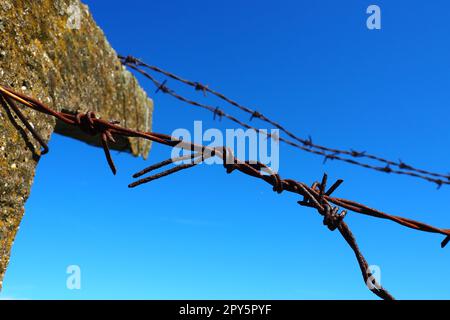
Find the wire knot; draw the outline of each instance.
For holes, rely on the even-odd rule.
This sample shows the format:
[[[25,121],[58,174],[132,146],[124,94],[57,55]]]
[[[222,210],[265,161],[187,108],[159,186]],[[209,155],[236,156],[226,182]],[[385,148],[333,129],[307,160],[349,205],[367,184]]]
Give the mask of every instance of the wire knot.
[[[359,151],[351,150],[351,155],[354,157],[361,157],[365,156],[366,151],[360,152]]]
[[[281,179],[279,174],[278,174],[275,173],[270,176],[273,178],[273,191],[279,193],[277,194],[281,194],[284,190],[283,182]]]
[[[75,118],[77,124],[80,129],[84,132],[93,136],[98,134],[102,132],[102,131],[98,126],[94,120],[98,119],[97,118],[94,112],[89,111],[85,113],[78,113]]]
[[[324,159],[323,164],[324,164],[329,160],[333,160],[337,159],[337,156],[334,154],[326,154],[324,157]]]
[[[217,117],[218,117],[220,121],[225,114],[219,107],[216,107],[213,112],[213,118],[215,121]]]
[[[388,173],[391,173],[392,171],[392,169],[388,166],[390,165],[385,166],[387,167],[381,168],[381,171]]]
[[[401,159],[399,162],[399,167],[400,169],[413,170],[413,167],[404,163]]]
[[[122,58],[124,61],[124,63],[138,64],[139,62],[140,61],[136,58],[130,55],[129,55],[125,57],[122,57]]]
[[[208,88],[208,86],[206,85],[204,85],[198,82],[195,82],[194,85],[195,90],[198,91],[202,91],[205,96],[206,96],[206,92]]]
[[[164,93],[169,93],[170,91],[170,89],[166,86],[167,80],[165,80],[160,84],[155,92],[155,94],[159,92],[160,91]]]
[[[114,175],[117,171],[111,156],[108,143],[111,142],[115,143],[116,141],[112,134],[111,129],[101,124],[96,117],[95,113],[89,111],[85,113],[78,113],[75,117],[75,121],[79,128],[84,132],[93,136],[100,134],[101,136],[101,144],[104,150],[105,155],[109,166]],[[109,123],[113,125],[118,123],[117,121],[112,121]]]
[[[330,231],[333,231],[337,229],[345,217],[348,211],[344,210],[339,214],[338,212],[340,208],[336,207],[332,207],[328,204],[323,204],[324,210],[319,210],[319,211],[324,217],[323,224],[327,226]]]
[[[251,122],[254,118],[256,118],[260,119],[262,116],[262,114],[257,111],[254,111],[251,116],[250,119]]]
[[[309,135],[308,140],[304,140],[303,142],[304,146],[308,147],[312,147],[313,145],[312,137],[310,136]]]

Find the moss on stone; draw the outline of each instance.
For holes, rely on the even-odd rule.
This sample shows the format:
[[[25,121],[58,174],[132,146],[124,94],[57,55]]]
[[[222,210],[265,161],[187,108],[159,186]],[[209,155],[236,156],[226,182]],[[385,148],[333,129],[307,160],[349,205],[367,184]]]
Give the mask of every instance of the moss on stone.
[[[56,110],[77,111],[94,111],[102,118],[121,121],[127,127],[150,131],[153,103],[139,86],[135,78],[122,67],[113,50],[92,18],[87,7],[76,0],[0,0],[0,82],[8,86],[40,100]],[[39,159],[39,146],[23,128],[22,124],[0,106],[0,288],[9,259],[11,247],[20,224],[24,211],[24,204],[29,195],[37,163]],[[24,109],[24,113],[37,130],[48,140],[53,132],[56,124],[54,119],[31,110]],[[130,150],[134,154],[146,157],[150,148],[150,142],[130,140],[120,147]],[[81,16],[79,29],[70,29],[67,24],[70,6],[78,6]],[[72,136],[72,131],[58,123],[58,132]],[[83,135],[73,135],[76,138],[91,142],[90,138]]]

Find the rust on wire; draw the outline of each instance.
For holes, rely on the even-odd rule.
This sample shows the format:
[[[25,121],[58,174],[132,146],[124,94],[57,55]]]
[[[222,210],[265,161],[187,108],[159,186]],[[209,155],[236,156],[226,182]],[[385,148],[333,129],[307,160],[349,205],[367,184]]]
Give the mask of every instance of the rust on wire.
[[[283,132],[289,138],[279,137],[279,140],[293,147],[324,157],[324,163],[328,160],[337,160],[368,169],[391,174],[405,175],[425,180],[433,183],[440,187],[443,185],[450,185],[450,174],[443,174],[417,168],[407,164],[400,160],[394,161],[364,152],[352,150],[344,150],[328,147],[313,143],[311,138],[305,139],[298,136],[284,126],[261,113],[257,111],[247,107],[199,82],[185,79],[173,73],[152,65],[150,65],[135,57],[131,56],[119,56],[122,63],[132,69],[150,79],[157,88],[164,88],[163,92],[170,95],[179,100],[192,105],[198,107],[208,110],[213,113],[215,118],[219,109],[184,97],[174,91],[166,86],[166,80],[161,83],[149,73],[145,70],[149,70],[163,75],[176,81],[192,87],[197,91],[202,91],[204,94],[209,93],[244,112],[250,114],[250,121],[257,119],[269,124]],[[228,114],[221,110],[221,117],[224,117],[236,123],[245,128],[254,130],[263,134],[270,135]],[[366,159],[382,165],[377,165],[365,162],[361,159]]]
[[[41,153],[41,155],[44,155],[49,152],[49,149],[47,144],[43,138],[41,136],[34,128],[32,124],[27,120],[25,116],[21,111],[15,104],[15,103],[11,98],[10,96],[6,94],[2,94],[0,97],[0,102],[5,109],[12,110],[17,116],[29,131],[33,137],[37,140],[42,148]],[[2,90],[1,86],[0,90]],[[3,93],[3,91],[0,91],[1,92]]]
[[[314,182],[311,187],[304,183],[290,179],[282,179],[279,174],[274,172],[265,164],[258,162],[252,163],[237,159],[229,147],[210,147],[183,141],[168,135],[150,132],[144,132],[123,127],[114,121],[106,121],[98,117],[92,112],[73,114],[55,111],[39,101],[6,87],[0,85],[0,97],[3,104],[13,105],[12,100],[41,113],[51,116],[72,126],[81,128],[86,134],[98,136],[101,141],[108,164],[113,173],[116,173],[116,168],[109,151],[108,142],[114,142],[115,136],[134,137],[145,139],[164,145],[183,149],[191,152],[191,154],[157,163],[133,175],[137,180],[129,185],[130,189],[141,185],[193,167],[212,157],[218,157],[223,160],[223,166],[229,174],[235,171],[260,179],[272,186],[274,192],[281,193],[285,191],[298,194],[303,198],[298,204],[302,206],[315,209],[323,218],[323,223],[331,231],[338,230],[354,253],[365,283],[371,291],[379,297],[388,300],[394,299],[392,295],[378,283],[372,275],[368,264],[358,246],[355,238],[344,219],[348,211],[392,221],[405,227],[424,232],[440,234],[446,236],[440,246],[445,247],[450,241],[450,229],[441,229],[410,219],[388,214],[351,200],[331,197],[344,180],[338,180],[327,189],[328,176],[325,174],[320,182]],[[177,165],[166,170],[146,177],[142,176],[177,162],[190,159],[190,163]],[[32,134],[41,144],[47,150],[45,143],[36,131],[29,130]],[[25,124],[28,120],[21,119],[28,129],[33,127]]]

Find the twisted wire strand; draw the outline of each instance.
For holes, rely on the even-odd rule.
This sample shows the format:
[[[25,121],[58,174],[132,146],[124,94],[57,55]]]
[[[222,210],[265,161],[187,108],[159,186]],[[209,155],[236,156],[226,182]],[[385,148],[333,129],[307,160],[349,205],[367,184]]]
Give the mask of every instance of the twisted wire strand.
[[[262,180],[271,185],[274,191],[278,193],[285,191],[296,193],[304,198],[298,202],[299,205],[316,209],[318,213],[324,217],[323,223],[332,231],[338,229],[354,253],[361,271],[364,282],[368,285],[370,290],[380,298],[388,300],[394,299],[392,295],[378,283],[372,275],[368,264],[357,244],[356,240],[349,227],[343,220],[346,215],[346,210],[378,218],[389,220],[406,227],[423,232],[440,234],[446,237],[440,246],[444,247],[450,240],[450,229],[442,229],[428,225],[418,221],[388,214],[351,200],[332,197],[332,193],[342,184],[342,180],[337,180],[327,191],[327,175],[323,176],[321,183],[315,181],[311,187],[304,183],[290,179],[283,179],[266,165],[260,162],[252,163],[238,159],[234,155],[232,150],[227,147],[210,147],[180,140],[165,134],[138,131],[120,126],[117,121],[106,121],[97,117],[91,112],[72,114],[65,112],[57,112],[39,101],[6,87],[0,85],[0,97],[5,100],[11,99],[23,105],[39,112],[56,118],[71,126],[79,128],[89,135],[98,136],[103,141],[102,145],[110,168],[115,175],[116,169],[109,151],[108,141],[114,141],[114,136],[135,137],[148,140],[174,148],[179,148],[193,152],[192,154],[171,159],[153,165],[133,175],[134,178],[141,178],[128,186],[133,188],[200,164],[203,160],[213,157],[220,157],[228,174],[237,171]],[[145,174],[183,160],[191,159],[191,163],[178,165],[162,172],[141,179]],[[339,207],[346,209],[339,213]]]
[[[175,74],[155,66],[147,64],[141,60],[131,56],[119,56],[123,64],[136,71],[149,79],[157,88],[156,92],[160,91],[188,104],[205,109],[213,113],[215,118],[217,116],[226,118],[245,128],[266,134],[270,137],[271,135],[258,129],[239,119],[226,113],[218,107],[213,107],[184,97],[174,91],[167,86],[167,80],[160,82],[142,68],[146,68],[189,86],[193,87],[197,91],[202,91],[204,95],[210,93],[242,111],[251,115],[250,120],[257,118],[275,127],[285,134],[294,141],[281,137],[277,137],[278,140],[291,146],[324,157],[324,161],[331,160],[336,160],[341,161],[368,169],[386,173],[390,173],[418,178],[435,184],[439,187],[450,184],[450,174],[445,174],[437,173],[411,166],[402,161],[394,161],[387,159],[365,152],[361,152],[353,150],[345,150],[323,146],[313,143],[312,138],[304,139],[299,137],[279,123],[259,112],[242,105],[210,87],[199,82],[188,80]],[[356,160],[357,158],[361,159],[366,158],[383,164],[385,166],[378,166]],[[396,167],[396,170],[390,167]]]

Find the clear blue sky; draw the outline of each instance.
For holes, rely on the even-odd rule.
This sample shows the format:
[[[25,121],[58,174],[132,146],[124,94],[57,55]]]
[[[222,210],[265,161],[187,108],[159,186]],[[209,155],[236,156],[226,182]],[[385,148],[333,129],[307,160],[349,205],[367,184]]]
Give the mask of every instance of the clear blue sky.
[[[50,143],[51,152],[41,160],[23,221],[15,244],[1,297],[75,299],[107,298],[172,299],[374,299],[365,287],[352,252],[338,233],[328,231],[315,211],[297,206],[297,197],[287,194],[277,195],[265,184],[237,173],[227,176],[221,167],[202,166],[133,190],[127,188],[132,173],[149,164],[170,157],[170,149],[155,145],[148,161],[114,153],[119,170],[115,178],[105,164],[102,150],[89,147],[77,141],[54,135]],[[450,62],[450,3],[446,1],[324,1],[205,1],[129,1],[85,1],[114,48],[121,54],[131,54],[195,80],[199,80],[276,119],[303,136],[311,135],[317,142],[331,146],[364,150],[440,172],[449,172]],[[441,236],[416,232],[390,222],[350,213],[347,220],[370,264],[381,266],[382,283],[397,299],[450,298],[450,279],[444,271],[450,269],[450,251],[440,249]],[[336,162],[323,163],[321,158],[284,147],[281,152],[281,175],[311,183],[327,171],[331,179],[342,178],[346,181],[335,195],[360,201],[391,213],[417,219],[445,228],[450,228],[450,186],[437,191],[434,185],[407,177],[390,176]],[[234,124],[226,121],[214,122],[210,113],[190,108],[161,94],[153,96],[154,87],[140,77],[141,84],[155,100],[154,131],[168,133],[177,128],[192,128],[193,120],[203,120],[206,127],[233,128]],[[366,28],[366,7],[375,3],[382,8],[382,31],[371,31]],[[82,272],[82,290],[66,290],[66,266],[80,265]]]

